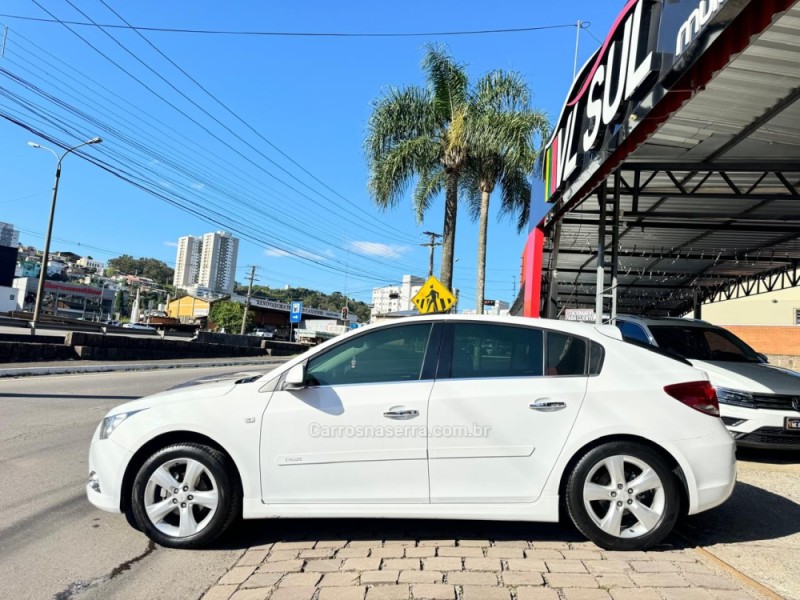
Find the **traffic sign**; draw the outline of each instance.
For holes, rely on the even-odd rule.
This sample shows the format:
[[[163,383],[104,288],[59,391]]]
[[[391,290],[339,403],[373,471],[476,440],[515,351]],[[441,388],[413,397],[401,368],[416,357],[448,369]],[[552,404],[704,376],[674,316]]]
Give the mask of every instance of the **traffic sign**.
[[[411,300],[421,314],[426,314],[446,312],[452,308],[456,302],[455,296],[435,277],[431,276],[419,291]]]
[[[297,323],[301,322],[303,304],[302,301],[291,301],[290,323]]]

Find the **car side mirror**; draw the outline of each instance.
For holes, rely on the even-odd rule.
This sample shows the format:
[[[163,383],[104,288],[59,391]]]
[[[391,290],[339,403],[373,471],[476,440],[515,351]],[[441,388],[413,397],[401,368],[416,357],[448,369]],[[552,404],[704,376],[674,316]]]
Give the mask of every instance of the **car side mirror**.
[[[291,368],[286,374],[282,388],[285,390],[300,390],[305,388],[306,363],[300,363]]]
[[[764,363],[769,363],[768,357],[765,354],[761,353],[757,353],[757,357]]]

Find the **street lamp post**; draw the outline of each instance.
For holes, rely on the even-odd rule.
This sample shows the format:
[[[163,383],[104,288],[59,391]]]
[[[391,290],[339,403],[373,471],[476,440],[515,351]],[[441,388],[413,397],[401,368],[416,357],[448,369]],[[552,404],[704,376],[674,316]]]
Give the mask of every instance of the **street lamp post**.
[[[28,142],[28,145],[34,148],[46,150],[53,154],[57,160],[54,185],[44,249],[42,259],[32,322],[34,326],[38,323],[44,291],[44,287],[45,283],[53,223],[60,177],[61,171],[61,163],[66,156],[75,150],[86,145],[97,144],[102,142],[101,137],[96,137],[68,149],[60,156],[55,151],[34,142]]]

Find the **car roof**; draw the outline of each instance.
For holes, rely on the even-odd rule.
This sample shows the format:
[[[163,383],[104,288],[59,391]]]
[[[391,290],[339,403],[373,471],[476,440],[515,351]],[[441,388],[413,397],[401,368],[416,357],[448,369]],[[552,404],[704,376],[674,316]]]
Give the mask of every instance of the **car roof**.
[[[673,317],[648,317],[637,315],[618,314],[616,319],[642,324],[649,326],[653,325],[658,326],[693,327],[714,328],[718,327],[706,321],[700,319]]]
[[[408,317],[393,320],[367,326],[353,331],[363,331],[369,328],[417,322],[440,321],[477,322],[492,324],[506,324],[532,326],[559,331],[579,336],[600,340],[609,338],[618,339],[618,331],[614,326],[589,323],[540,318],[509,316],[446,314],[433,314]]]

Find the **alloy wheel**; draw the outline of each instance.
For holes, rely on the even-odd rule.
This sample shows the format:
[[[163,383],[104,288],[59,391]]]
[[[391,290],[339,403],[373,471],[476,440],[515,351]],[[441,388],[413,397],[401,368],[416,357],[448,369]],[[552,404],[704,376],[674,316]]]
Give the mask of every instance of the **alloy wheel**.
[[[601,460],[589,471],[583,486],[583,498],[584,506],[590,518],[603,532],[618,538],[635,538],[647,534],[659,525],[664,515],[667,503],[664,485],[656,471],[641,459],[627,455],[614,455]]]
[[[216,480],[210,470],[200,462],[191,458],[179,458],[166,461],[154,470],[147,481],[144,492],[144,506],[147,517],[155,528],[166,535],[178,538],[191,536],[203,530],[210,522],[217,511],[219,500],[219,491]]]

